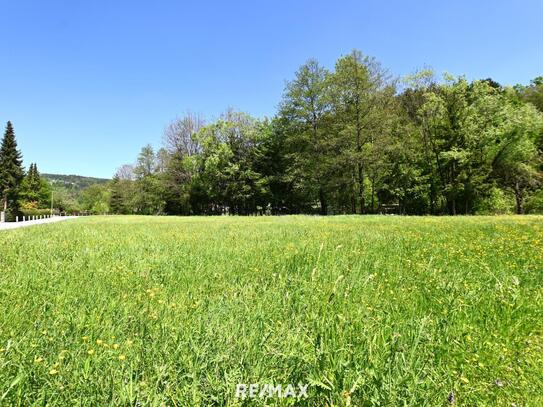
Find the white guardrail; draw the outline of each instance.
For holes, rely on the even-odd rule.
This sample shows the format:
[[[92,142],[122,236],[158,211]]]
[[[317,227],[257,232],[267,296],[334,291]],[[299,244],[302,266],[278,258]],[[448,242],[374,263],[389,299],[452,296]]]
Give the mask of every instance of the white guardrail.
[[[56,215],[31,215],[27,216],[23,215],[24,216],[16,216],[15,218],[15,222],[24,222],[38,220],[51,218],[55,216]],[[0,213],[0,223],[2,223],[6,222],[5,217],[5,212],[3,211],[1,212]]]

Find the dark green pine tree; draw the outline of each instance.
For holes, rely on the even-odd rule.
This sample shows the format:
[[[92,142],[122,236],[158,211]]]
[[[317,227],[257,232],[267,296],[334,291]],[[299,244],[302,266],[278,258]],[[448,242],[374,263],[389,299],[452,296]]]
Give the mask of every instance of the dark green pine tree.
[[[109,204],[111,212],[115,214],[120,214],[124,213],[124,202],[123,195],[121,189],[120,181],[119,177],[115,176],[111,184],[111,189],[110,200]]]
[[[30,181],[34,182],[36,173],[35,164],[33,163],[31,163],[28,171],[27,176],[28,177]]]
[[[13,220],[18,212],[18,195],[21,182],[24,176],[24,172],[22,166],[22,155],[18,149],[12,124],[8,121],[0,149],[0,200],[2,203],[2,208],[6,213],[6,220]]]
[[[34,177],[33,174],[33,163],[31,163],[25,177],[26,182],[30,185],[32,182]]]
[[[35,163],[31,166],[32,170],[31,177],[29,181],[30,181],[30,187],[31,191],[37,195],[39,195],[41,188],[41,182],[40,175],[37,168],[37,164]]]
[[[32,163],[30,165],[20,191],[20,196],[23,200],[32,202],[36,202],[40,201],[40,196],[42,192],[42,182],[36,164]]]

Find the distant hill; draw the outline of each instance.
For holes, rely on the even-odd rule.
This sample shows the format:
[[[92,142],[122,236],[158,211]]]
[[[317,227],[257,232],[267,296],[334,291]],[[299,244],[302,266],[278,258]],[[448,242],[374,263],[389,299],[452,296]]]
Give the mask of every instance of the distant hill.
[[[111,180],[108,179],[89,177],[74,175],[50,174],[42,173],[41,176],[46,179],[52,184],[62,186],[66,188],[78,191],[84,189],[89,186],[95,184],[101,184],[106,183]]]

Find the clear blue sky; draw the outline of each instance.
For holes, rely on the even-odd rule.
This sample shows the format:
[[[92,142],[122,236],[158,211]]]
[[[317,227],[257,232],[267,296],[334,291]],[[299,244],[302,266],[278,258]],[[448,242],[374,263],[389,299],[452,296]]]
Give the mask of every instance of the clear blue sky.
[[[296,68],[312,56],[330,68],[338,57],[356,48],[376,58],[395,75],[405,75],[424,65],[470,78],[492,78],[504,84],[528,83],[530,79],[543,74],[543,35],[541,28],[543,1],[486,0],[424,1],[227,1],[86,1],[0,0],[0,123],[12,120],[26,166],[35,161],[42,172],[110,177],[119,165],[133,162],[144,143],[160,146],[164,126],[187,108],[213,119],[229,105],[257,116],[273,115],[287,79],[291,79]]]

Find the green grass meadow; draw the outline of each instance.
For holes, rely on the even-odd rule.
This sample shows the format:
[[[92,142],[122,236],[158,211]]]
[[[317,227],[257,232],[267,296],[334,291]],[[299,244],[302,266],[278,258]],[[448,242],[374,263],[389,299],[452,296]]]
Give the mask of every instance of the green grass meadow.
[[[446,406],[452,391],[455,406],[543,406],[543,217],[400,217],[358,216],[318,217],[108,217],[81,218],[60,223],[0,232],[0,405],[162,406],[241,405],[374,406]],[[309,384],[307,399],[236,399],[236,383]]]

